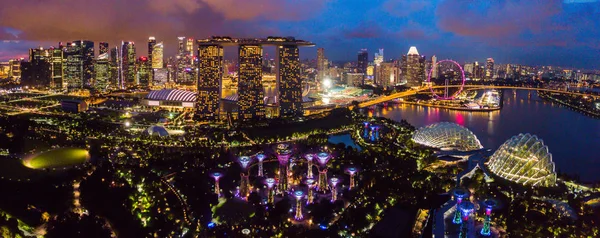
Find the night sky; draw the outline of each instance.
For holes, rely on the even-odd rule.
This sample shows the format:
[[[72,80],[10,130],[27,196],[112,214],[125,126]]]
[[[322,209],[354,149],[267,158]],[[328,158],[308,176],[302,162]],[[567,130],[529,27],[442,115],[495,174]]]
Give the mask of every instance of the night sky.
[[[385,59],[396,58],[406,53],[411,45],[416,46],[420,53],[429,56],[436,54],[439,59],[450,58],[460,61],[482,61],[491,56],[498,63],[516,63],[532,65],[551,65],[591,69],[600,68],[600,2],[596,0],[242,0],[17,0],[0,0],[0,58],[1,62],[13,57],[26,57],[28,48],[56,46],[58,41],[65,42],[80,39],[110,42],[113,46],[122,40],[135,40],[139,55],[146,55],[146,39],[151,35],[165,42],[165,56],[171,56],[176,50],[176,37],[180,35],[197,38],[215,35],[228,35],[236,37],[265,37],[269,35],[293,36],[316,43],[318,47],[325,47],[327,58],[336,61],[356,60],[356,52],[363,47],[369,49],[370,59],[377,48],[385,48]],[[316,48],[302,50],[301,58],[315,58]]]

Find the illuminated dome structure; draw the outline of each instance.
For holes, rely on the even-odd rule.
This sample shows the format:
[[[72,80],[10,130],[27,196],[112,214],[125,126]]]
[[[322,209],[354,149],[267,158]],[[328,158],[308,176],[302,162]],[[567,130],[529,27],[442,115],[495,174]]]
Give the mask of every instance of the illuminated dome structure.
[[[477,150],[483,148],[480,142],[474,134],[468,129],[455,123],[445,122],[439,122],[441,123],[432,124],[418,129],[413,136],[412,140],[417,143],[427,146],[444,150],[449,150],[468,151]]]
[[[155,136],[159,136],[161,137],[170,135],[169,134],[168,132],[164,127],[160,126],[151,126],[145,130],[144,133],[148,135]]]
[[[490,158],[487,164],[491,172],[505,179],[525,185],[538,186],[553,186],[556,182],[556,178],[555,165],[552,160],[552,155],[548,152],[548,147],[544,145],[543,141],[534,135],[526,134],[520,134],[513,137],[500,146],[500,147]]]
[[[159,90],[150,91],[147,96],[141,101],[144,106],[155,107],[165,107],[172,108],[170,107],[179,108],[194,108],[197,96],[195,92],[188,91],[176,89],[163,89]]]

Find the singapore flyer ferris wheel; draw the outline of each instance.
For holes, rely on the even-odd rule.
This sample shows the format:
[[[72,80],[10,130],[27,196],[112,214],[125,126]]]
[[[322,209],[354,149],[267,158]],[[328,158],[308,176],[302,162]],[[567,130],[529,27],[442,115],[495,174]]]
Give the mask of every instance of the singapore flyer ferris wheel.
[[[465,81],[465,73],[463,69],[460,65],[460,64],[455,61],[446,59],[447,60],[442,60],[437,62],[432,67],[428,75],[427,80],[428,83],[432,94],[434,98],[444,100],[451,100],[461,93],[464,87]],[[450,95],[449,94],[449,82],[447,78],[445,81],[444,86],[444,95],[442,96],[436,94],[434,90],[434,87],[431,81],[431,78],[433,74],[435,68],[439,66],[440,64],[446,62],[453,63],[456,67],[457,66],[460,71],[461,75],[461,84],[458,91]]]

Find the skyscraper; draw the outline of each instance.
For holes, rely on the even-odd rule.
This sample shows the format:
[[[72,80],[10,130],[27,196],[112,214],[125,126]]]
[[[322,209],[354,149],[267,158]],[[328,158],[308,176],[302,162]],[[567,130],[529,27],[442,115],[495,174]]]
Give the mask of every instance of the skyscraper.
[[[154,47],[157,43],[155,37],[151,36],[150,36],[148,40],[148,57],[147,57],[149,62],[154,62],[153,59],[153,53]]]
[[[405,80],[408,87],[419,87],[425,80],[425,57],[422,57],[417,51],[416,47],[412,46],[409,50],[406,56],[401,57],[403,58],[402,67],[402,72]]]
[[[91,87],[93,82],[92,83],[94,71],[94,56],[95,58],[94,49],[94,42],[85,40],[79,40],[73,42],[73,43],[78,51],[79,56],[81,61],[81,79],[82,87]]]
[[[238,92],[239,96],[238,101],[238,119],[241,121],[246,121],[260,119],[264,118],[265,114],[264,101],[264,93],[262,85],[262,57],[263,53],[262,46],[258,45],[239,45],[239,60],[238,83]]]
[[[116,87],[120,86],[120,64],[121,58],[119,54],[120,53],[119,48],[116,46],[110,49],[110,60],[109,64],[110,70],[110,83],[109,83],[111,87]]]
[[[325,57],[325,55],[324,48],[318,48],[317,51],[317,70],[318,72],[317,77],[317,81],[321,83],[326,76],[326,64],[327,60]]]
[[[178,50],[177,54],[179,55],[183,55],[185,51],[185,37],[181,36],[182,37],[178,37]]]
[[[297,117],[303,115],[302,100],[302,80],[300,73],[299,48],[295,45],[281,45],[277,47],[277,55],[278,59],[277,66],[278,70],[277,75],[278,93],[279,113],[280,117]]]
[[[63,88],[63,56],[63,52],[59,45],[59,48],[51,48],[51,62],[50,60],[51,66],[52,71],[51,69],[52,78],[51,87],[56,89]]]
[[[101,91],[106,90],[110,83],[110,72],[109,51],[109,47],[108,43],[104,42],[99,42],[99,53],[98,57],[96,61],[95,70],[95,81],[94,88]]]
[[[494,74],[494,62],[493,58],[487,58],[485,70],[485,77],[487,80],[491,80],[493,78]]]
[[[361,85],[364,85],[364,79],[366,76],[368,64],[368,53],[367,49],[361,49],[358,53],[358,60],[357,65],[358,73],[363,73],[363,79]]]
[[[379,53],[375,53],[374,58],[374,62],[375,66],[379,66],[384,60],[384,49],[382,48],[380,48],[378,52]]]
[[[121,49],[121,60],[120,64],[121,72],[120,80],[119,84],[122,89],[135,86],[136,84],[136,55],[134,42],[122,42]]]
[[[194,39],[192,38],[188,38],[186,42],[186,45],[185,52],[191,56],[193,56],[194,50],[193,51],[194,45]]]
[[[159,42],[153,46],[152,57],[152,68],[154,69],[158,69],[163,68],[164,63],[163,62],[163,42]]]
[[[208,45],[199,44],[198,51],[198,67],[199,69],[197,86],[198,94],[196,104],[196,112],[195,116],[196,120],[218,120],[221,95],[221,79],[223,75],[224,53],[223,46],[215,44],[206,44]]]
[[[142,87],[146,87],[150,86],[151,64],[148,58],[149,57],[142,56],[137,59],[136,66],[136,84]]]
[[[437,58],[434,54],[431,59],[431,64],[433,68],[432,71],[432,78],[438,78],[439,74],[438,76],[439,67],[437,65]],[[425,72],[428,74],[429,74],[429,72]]]
[[[79,53],[81,53],[80,46],[75,43],[68,43],[64,50],[65,63],[64,72],[64,80],[63,85],[70,89],[79,89],[83,87],[83,56]]]

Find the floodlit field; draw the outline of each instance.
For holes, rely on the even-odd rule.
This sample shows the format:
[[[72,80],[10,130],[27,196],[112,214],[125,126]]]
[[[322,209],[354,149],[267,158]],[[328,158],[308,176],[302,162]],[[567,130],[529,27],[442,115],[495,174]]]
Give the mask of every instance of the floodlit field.
[[[23,160],[23,165],[29,168],[35,169],[54,168],[59,168],[73,166],[81,164],[85,162],[89,159],[89,154],[87,150],[75,148],[61,148],[38,154],[33,156],[29,158]]]

